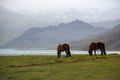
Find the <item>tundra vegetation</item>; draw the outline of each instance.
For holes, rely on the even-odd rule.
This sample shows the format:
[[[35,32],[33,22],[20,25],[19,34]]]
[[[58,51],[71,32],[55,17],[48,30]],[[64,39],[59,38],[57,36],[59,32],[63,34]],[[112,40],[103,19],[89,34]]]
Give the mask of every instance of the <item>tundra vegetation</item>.
[[[120,80],[120,55],[116,54],[111,54],[104,56],[96,55],[98,56],[80,55],[73,55],[70,57],[65,57],[65,55],[62,55],[61,58],[57,58],[57,56],[0,56],[0,80]]]

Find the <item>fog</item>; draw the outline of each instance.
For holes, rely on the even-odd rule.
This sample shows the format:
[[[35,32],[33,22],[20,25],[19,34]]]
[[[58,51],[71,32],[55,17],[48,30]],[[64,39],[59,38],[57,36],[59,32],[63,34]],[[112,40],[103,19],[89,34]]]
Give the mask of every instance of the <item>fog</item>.
[[[68,23],[76,20],[80,20],[82,21],[90,24],[91,23],[97,22],[106,21],[116,20],[120,20],[120,0],[0,0],[0,46],[2,46],[8,43],[8,42],[21,35],[27,30],[34,27],[47,27],[53,25],[58,25],[62,23]],[[109,28],[109,26],[106,25],[104,26]],[[117,21],[116,25],[119,22]],[[110,27],[114,27],[114,24],[113,26]],[[110,23],[112,23],[111,21]]]
[[[54,25],[61,23],[64,23],[72,21],[78,19],[87,22],[97,22],[107,20],[115,20],[116,18],[119,19],[118,13],[120,12],[119,7],[120,9],[120,1],[118,0],[0,0],[0,5],[11,11],[27,16],[31,18],[35,21],[42,24],[39,25],[43,26]],[[109,12],[110,14],[112,10],[112,15],[107,15],[110,17],[105,17]],[[113,18],[114,14],[117,16]],[[114,8],[115,11],[113,11]],[[117,13],[116,15],[116,11]],[[36,22],[35,24],[37,24]]]
[[[77,9],[84,8],[84,9],[88,8],[86,9],[90,8],[88,9],[93,8],[97,8],[102,9],[111,8],[120,7],[120,1],[118,0],[0,0],[0,4],[9,9],[13,11],[18,12],[25,14],[31,14],[44,13],[46,11],[54,11],[52,10],[56,11],[59,10],[63,11],[69,9],[75,9],[73,8]]]

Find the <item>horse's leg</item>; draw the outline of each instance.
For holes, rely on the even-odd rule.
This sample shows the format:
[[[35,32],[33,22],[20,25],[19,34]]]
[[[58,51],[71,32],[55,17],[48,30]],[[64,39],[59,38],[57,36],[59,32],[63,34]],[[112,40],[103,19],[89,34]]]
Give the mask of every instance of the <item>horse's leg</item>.
[[[102,55],[106,55],[105,46],[103,43],[102,48]]]
[[[105,47],[104,45],[103,52],[105,56],[106,54]]]
[[[94,50],[95,55],[96,57],[96,50]]]
[[[66,52],[66,57],[70,57],[71,55],[70,51],[68,50],[64,51]]]
[[[71,53],[69,49],[68,52],[69,58],[71,55]]]
[[[106,55],[106,53],[104,49],[102,49],[102,55]]]
[[[69,56],[68,51],[65,51],[66,55],[67,58]]]
[[[101,57],[103,54],[103,49],[99,49],[101,50]]]
[[[61,57],[61,52],[58,51],[57,54],[59,55],[57,56],[58,58]]]
[[[106,55],[106,52],[104,48],[104,55]]]

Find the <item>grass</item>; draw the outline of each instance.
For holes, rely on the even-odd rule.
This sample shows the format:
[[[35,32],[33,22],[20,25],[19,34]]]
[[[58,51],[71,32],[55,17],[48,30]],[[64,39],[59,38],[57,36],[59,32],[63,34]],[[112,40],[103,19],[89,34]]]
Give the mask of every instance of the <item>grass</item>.
[[[72,55],[72,57],[67,58],[64,56],[60,57],[62,58],[58,58],[55,56],[0,56],[0,80],[120,80],[120,55],[114,54],[110,55],[104,56],[97,55],[99,56],[78,55]]]

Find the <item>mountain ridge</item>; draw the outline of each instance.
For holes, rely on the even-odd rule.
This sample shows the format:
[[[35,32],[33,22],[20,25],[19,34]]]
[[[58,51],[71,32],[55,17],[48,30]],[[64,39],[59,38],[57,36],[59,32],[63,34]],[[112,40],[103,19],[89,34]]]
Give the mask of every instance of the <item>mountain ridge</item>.
[[[90,37],[86,38],[76,41],[70,43],[72,49],[79,49],[84,50],[88,50],[90,43],[94,42],[98,42],[99,41],[104,42],[106,46],[106,50],[118,50],[119,52],[120,48],[120,34],[119,36],[120,32],[120,24],[107,31],[97,36]]]
[[[104,28],[95,28],[90,25],[89,24],[79,20],[76,20],[68,23],[66,23],[63,24],[62,22],[62,25],[60,24],[56,26],[50,26],[43,28],[31,28],[27,30],[20,36],[15,39],[7,44],[5,47],[10,48],[8,47],[16,48],[20,48],[24,47],[27,48],[25,47],[30,48],[28,47],[33,48],[46,48],[54,46],[52,45],[57,45],[58,43],[69,42],[80,39],[81,38],[82,38],[91,34],[91,35],[96,34],[96,35],[101,33],[107,30]]]
[[[108,28],[113,28],[113,26],[117,26],[120,22],[120,19],[116,19],[118,20],[110,20],[98,22],[90,23],[88,23],[95,27],[102,27],[106,28],[110,29]]]

